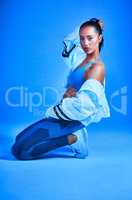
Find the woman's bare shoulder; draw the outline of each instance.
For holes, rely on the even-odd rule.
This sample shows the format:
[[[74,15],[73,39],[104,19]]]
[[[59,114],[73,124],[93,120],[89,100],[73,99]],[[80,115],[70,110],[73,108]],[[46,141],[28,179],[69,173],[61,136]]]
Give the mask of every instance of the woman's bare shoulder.
[[[99,60],[95,62],[91,64],[91,65],[86,71],[84,75],[85,77],[85,79],[94,78],[99,81],[102,82],[104,80],[105,72],[104,63],[101,61]]]
[[[104,62],[101,60],[96,60],[92,65],[93,66],[97,66],[105,68],[104,67]]]

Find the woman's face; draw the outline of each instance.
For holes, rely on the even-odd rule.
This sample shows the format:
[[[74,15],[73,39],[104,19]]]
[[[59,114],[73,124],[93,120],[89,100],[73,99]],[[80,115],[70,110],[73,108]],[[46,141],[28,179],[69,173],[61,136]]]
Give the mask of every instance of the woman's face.
[[[86,54],[90,54],[99,49],[99,43],[100,43],[102,38],[101,35],[99,35],[95,28],[96,27],[90,26],[86,26],[88,27],[81,28],[80,33],[80,40],[81,46],[84,51]]]

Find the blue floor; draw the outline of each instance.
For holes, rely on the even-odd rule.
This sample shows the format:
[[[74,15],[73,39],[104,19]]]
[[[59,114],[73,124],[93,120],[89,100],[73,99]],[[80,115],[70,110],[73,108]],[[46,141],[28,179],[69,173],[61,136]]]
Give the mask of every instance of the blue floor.
[[[106,133],[89,131],[89,156],[85,159],[78,159],[72,158],[71,152],[66,152],[66,148],[60,149],[50,154],[44,159],[33,161],[16,161],[11,155],[9,150],[14,138],[12,137],[1,135],[0,158],[0,199],[3,200],[64,200],[107,200],[132,200],[132,134],[129,132],[108,132]],[[10,131],[17,131],[16,129]]]

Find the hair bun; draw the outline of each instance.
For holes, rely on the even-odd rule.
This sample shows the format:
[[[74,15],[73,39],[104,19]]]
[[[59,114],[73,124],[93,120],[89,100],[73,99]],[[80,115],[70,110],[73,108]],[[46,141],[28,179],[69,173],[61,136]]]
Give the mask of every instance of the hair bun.
[[[99,24],[100,27],[103,32],[104,29],[104,24],[102,20],[95,18],[91,18],[89,21]]]
[[[104,29],[104,25],[103,21],[99,19],[98,22],[98,23],[100,26],[103,31]]]

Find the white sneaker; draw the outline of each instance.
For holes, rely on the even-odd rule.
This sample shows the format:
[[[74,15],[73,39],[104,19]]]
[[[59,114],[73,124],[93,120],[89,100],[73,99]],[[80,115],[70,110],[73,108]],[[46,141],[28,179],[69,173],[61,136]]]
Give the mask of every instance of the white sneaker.
[[[73,134],[77,136],[77,138],[78,138],[76,142],[70,145],[69,146],[73,152],[75,157],[78,158],[84,158],[88,156],[88,133],[86,129],[87,128],[83,128],[83,129],[77,131],[73,133]]]

